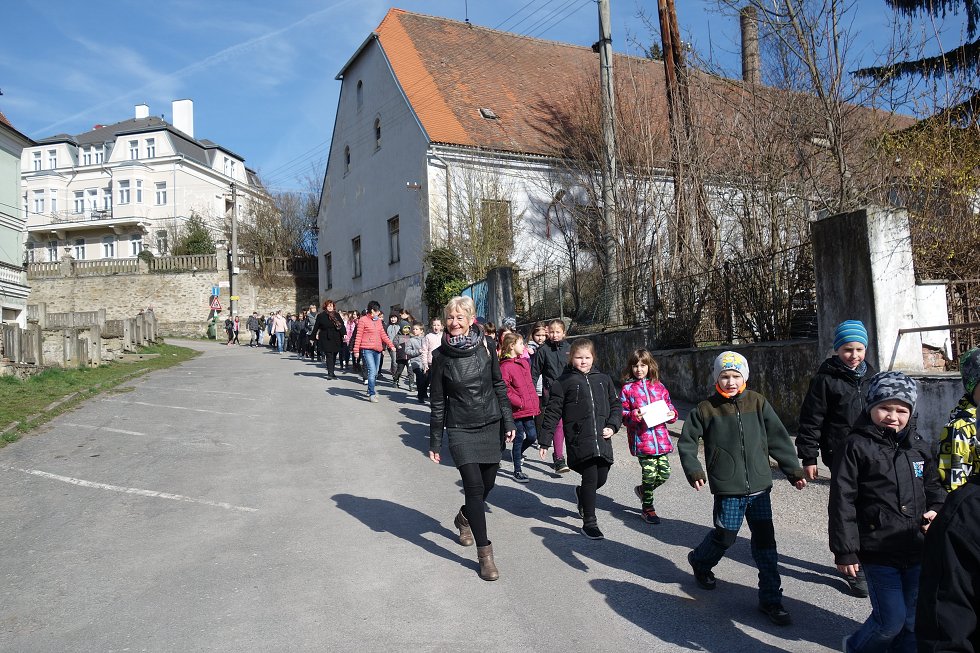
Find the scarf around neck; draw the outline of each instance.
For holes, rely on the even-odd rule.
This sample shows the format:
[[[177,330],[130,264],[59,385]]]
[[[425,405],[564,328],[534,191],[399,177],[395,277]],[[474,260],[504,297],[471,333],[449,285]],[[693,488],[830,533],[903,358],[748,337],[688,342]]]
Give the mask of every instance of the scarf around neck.
[[[483,337],[482,330],[475,324],[470,327],[469,332],[456,336],[450,336],[447,330],[443,336],[443,342],[449,346],[462,351],[466,351],[475,348],[481,341]]]

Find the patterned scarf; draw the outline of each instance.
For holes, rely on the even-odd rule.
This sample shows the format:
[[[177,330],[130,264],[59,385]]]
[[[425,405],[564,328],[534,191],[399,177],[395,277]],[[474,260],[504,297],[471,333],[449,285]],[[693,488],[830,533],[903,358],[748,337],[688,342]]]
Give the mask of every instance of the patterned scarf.
[[[462,334],[458,336],[450,336],[447,330],[443,335],[443,343],[461,351],[466,351],[474,348],[482,341],[483,337],[482,331],[478,325],[474,324],[467,333]]]

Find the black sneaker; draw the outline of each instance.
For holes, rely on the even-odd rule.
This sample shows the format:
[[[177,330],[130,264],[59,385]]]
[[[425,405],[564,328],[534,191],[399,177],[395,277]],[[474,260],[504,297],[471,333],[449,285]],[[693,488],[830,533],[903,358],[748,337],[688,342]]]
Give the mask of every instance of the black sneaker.
[[[581,529],[582,534],[588,538],[594,540],[600,540],[604,539],[604,536],[600,529],[596,526],[583,526]]]
[[[581,501],[580,494],[581,489],[578,485],[574,488],[577,502],[577,511],[580,517],[580,518],[584,519],[585,514],[584,512],[584,508]]]
[[[869,594],[866,578],[860,570],[857,576],[845,576],[851,595],[860,598],[867,598]]]
[[[693,559],[693,550],[687,554],[688,561],[692,568],[697,585],[703,589],[708,590],[714,590],[716,587],[716,580],[714,574],[709,570],[702,570],[696,565]]]
[[[521,471],[515,471],[513,477],[516,482],[521,483],[529,483],[529,478],[526,474]]]
[[[785,610],[781,604],[777,603],[765,605],[759,604],[759,611],[766,615],[773,624],[780,626],[792,625],[792,619],[789,613]]]
[[[565,458],[556,458],[554,464],[555,469],[557,473],[562,474],[571,472],[571,470],[567,463]]]

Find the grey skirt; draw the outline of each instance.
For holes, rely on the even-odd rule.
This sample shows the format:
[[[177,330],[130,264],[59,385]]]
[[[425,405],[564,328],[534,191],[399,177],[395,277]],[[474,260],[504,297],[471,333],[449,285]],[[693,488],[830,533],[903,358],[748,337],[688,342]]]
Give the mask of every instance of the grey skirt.
[[[447,428],[449,448],[456,467],[470,463],[493,464],[501,462],[501,424],[499,420],[485,426],[474,428]]]

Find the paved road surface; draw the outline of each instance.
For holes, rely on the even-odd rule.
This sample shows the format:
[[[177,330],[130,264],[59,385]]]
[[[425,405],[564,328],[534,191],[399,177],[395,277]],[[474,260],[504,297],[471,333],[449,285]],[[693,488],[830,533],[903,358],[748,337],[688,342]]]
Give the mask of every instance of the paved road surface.
[[[427,458],[427,410],[401,391],[381,386],[381,403],[371,404],[352,375],[328,384],[320,366],[269,351],[198,343],[205,355],[95,399],[0,452],[0,539],[3,603],[0,613],[0,651],[394,651],[672,651],[762,652],[838,650],[841,638],[870,613],[868,601],[849,597],[829,566],[825,529],[827,485],[813,484],[801,493],[779,480],[773,498],[787,607],[796,624],[782,629],[771,624],[756,610],[756,579],[746,531],[716,570],[719,589],[708,593],[695,587],[685,556],[710,524],[711,495],[692,491],[672,456],[676,476],[659,492],[660,527],[642,523],[632,489],[640,471],[617,435],[617,460],[599,502],[599,521],[608,539],[594,543],[579,534],[573,499],[574,474],[558,478],[540,463],[529,462],[530,485],[513,483],[506,462],[490,500],[489,526],[502,579],[492,584],[478,579],[475,549],[458,546],[451,520],[461,501],[459,478],[451,464],[433,465]]]

